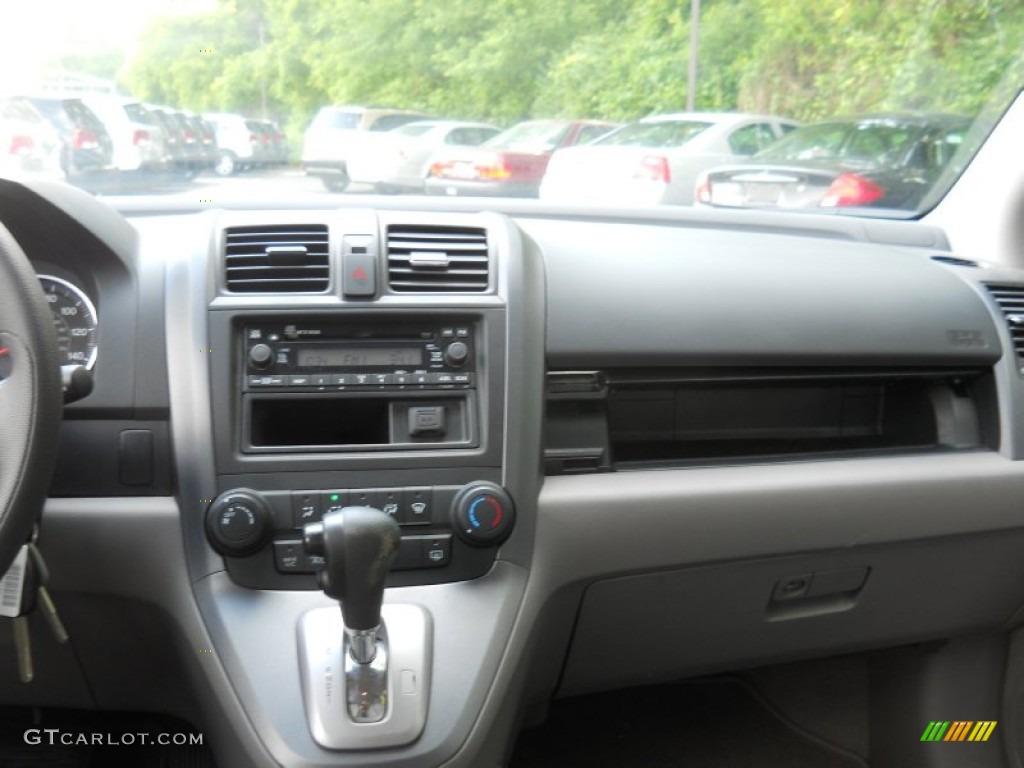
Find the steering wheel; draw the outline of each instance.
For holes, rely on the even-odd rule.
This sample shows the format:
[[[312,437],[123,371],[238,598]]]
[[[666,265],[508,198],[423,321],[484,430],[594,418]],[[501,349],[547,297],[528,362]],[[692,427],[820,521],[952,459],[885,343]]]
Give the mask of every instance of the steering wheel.
[[[53,471],[63,404],[57,340],[53,320],[37,277],[24,252],[6,228],[0,223],[0,576],[6,572],[22,544],[27,540],[41,512]]]

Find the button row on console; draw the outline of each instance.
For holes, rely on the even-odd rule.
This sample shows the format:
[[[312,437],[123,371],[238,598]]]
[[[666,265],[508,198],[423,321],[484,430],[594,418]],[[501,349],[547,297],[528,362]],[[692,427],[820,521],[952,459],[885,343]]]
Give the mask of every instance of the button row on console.
[[[394,518],[401,525],[427,524],[432,522],[433,514],[434,496],[432,487],[411,487],[407,488],[343,489],[320,491],[297,491],[292,493],[291,507],[294,527],[299,529],[307,523],[320,521],[325,513],[348,506],[367,506],[380,509]]]
[[[391,570],[409,570],[423,568],[443,567],[451,561],[451,535],[440,535],[414,536],[403,536]],[[325,568],[326,562],[324,556],[316,556],[306,553],[300,540],[274,540],[273,545],[275,567],[278,572],[299,574],[316,572]]]
[[[331,374],[267,375],[250,375],[247,379],[249,387],[257,388],[272,387],[322,387],[326,386],[367,387],[447,386],[471,386],[474,382],[472,373],[431,372],[427,373],[365,373]]]

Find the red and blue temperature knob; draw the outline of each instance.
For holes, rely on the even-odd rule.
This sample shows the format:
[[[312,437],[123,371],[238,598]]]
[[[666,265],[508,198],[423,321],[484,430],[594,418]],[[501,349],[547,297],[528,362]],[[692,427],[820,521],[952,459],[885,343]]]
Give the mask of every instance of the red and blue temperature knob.
[[[499,544],[505,540],[511,532],[514,523],[515,511],[513,503],[507,492],[499,485],[483,481],[479,481],[466,486],[457,493],[452,504],[453,527],[457,535],[468,543],[479,546],[491,546]]]

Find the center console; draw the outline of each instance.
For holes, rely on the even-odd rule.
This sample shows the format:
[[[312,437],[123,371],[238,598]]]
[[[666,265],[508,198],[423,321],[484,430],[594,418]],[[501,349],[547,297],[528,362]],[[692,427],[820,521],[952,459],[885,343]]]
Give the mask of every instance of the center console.
[[[529,562],[540,473],[539,432],[543,393],[543,281],[538,257],[507,221],[493,215],[442,215],[350,210],[320,213],[315,226],[292,212],[277,212],[270,227],[264,214],[224,213],[215,228],[216,273],[197,259],[187,273],[171,268],[169,314],[184,299],[208,298],[192,318],[191,339],[199,354],[170,353],[191,369],[189,385],[175,384],[176,441],[182,493],[199,495],[199,514],[185,522],[198,604],[239,699],[225,690],[220,703],[251,722],[276,763],[320,765],[437,765],[464,749],[487,692],[493,690]],[[363,587],[337,588],[338,575],[361,556],[331,542],[343,541],[364,512],[371,512],[394,528],[385,559],[368,559],[362,572],[382,571],[374,641],[352,633],[350,604],[373,604]],[[311,270],[327,276],[320,284],[309,280]]]
[[[211,545],[223,555],[232,579],[249,588],[313,589],[323,559],[302,550],[301,528],[345,507],[362,506],[381,509],[402,526],[401,544],[392,567],[391,585],[435,583],[481,577],[493,563],[497,545],[512,531],[515,503],[495,481],[495,447],[502,425],[489,420],[483,404],[502,402],[502,359],[487,352],[501,350],[502,313],[348,312],[217,313],[212,322],[215,335],[225,337],[234,365],[225,371],[233,397],[213,414],[217,428],[234,436],[233,445],[223,444],[219,464],[239,471],[224,473],[224,486],[206,511],[206,528]],[[404,478],[399,485],[391,473],[384,482],[367,483],[367,472],[347,470],[351,466],[392,467]],[[318,471],[312,478],[294,473],[308,468]],[[420,470],[407,467],[413,461],[427,465]]]

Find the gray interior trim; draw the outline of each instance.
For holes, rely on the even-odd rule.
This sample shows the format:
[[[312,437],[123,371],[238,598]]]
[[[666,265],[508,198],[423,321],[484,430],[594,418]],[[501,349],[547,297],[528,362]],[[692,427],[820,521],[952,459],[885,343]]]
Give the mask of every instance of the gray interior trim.
[[[486,702],[503,691],[491,689],[500,665],[508,670],[508,640],[514,629],[527,574],[514,565],[498,563],[487,577],[467,582],[386,590],[385,604],[412,603],[427,609],[433,620],[434,643],[430,701],[426,726],[420,740],[405,748],[348,754],[328,751],[315,744],[304,714],[296,638],[298,622],[306,611],[323,607],[335,608],[337,604],[320,593],[260,592],[236,587],[224,574],[216,574],[196,584],[196,593],[220,657],[261,738],[279,763],[290,766],[435,766],[453,756],[462,746]],[[478,766],[472,755],[461,765]]]
[[[71,600],[76,595],[95,595],[107,598],[126,598],[155,606],[171,619],[177,635],[167,639],[168,647],[152,649],[154,664],[172,654],[185,668],[201,721],[195,724],[208,734],[221,768],[273,766],[244,713],[223,668],[219,649],[201,619],[190,586],[180,525],[180,511],[174,499],[163,497],[139,498],[50,499],[45,506],[41,542],[51,571],[52,587],[59,606],[62,595]],[[96,658],[80,657],[86,678],[102,675],[109,656],[105,653]],[[121,707],[131,704],[132,691],[119,691]],[[150,691],[135,691],[140,701],[149,702],[152,697]],[[119,627],[111,624],[112,646],[117,647]],[[106,553],[99,568],[95,553]]]
[[[705,563],[1024,528],[1024,466],[995,453],[981,452],[770,465],[631,472],[547,478],[540,496],[534,572],[554,589],[576,582],[620,574]]]

